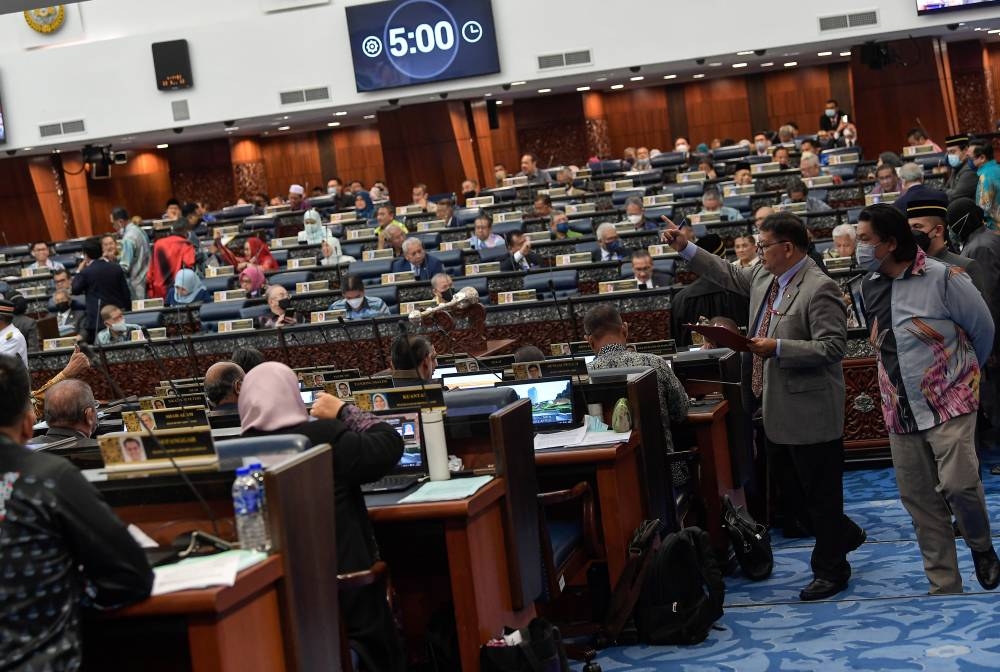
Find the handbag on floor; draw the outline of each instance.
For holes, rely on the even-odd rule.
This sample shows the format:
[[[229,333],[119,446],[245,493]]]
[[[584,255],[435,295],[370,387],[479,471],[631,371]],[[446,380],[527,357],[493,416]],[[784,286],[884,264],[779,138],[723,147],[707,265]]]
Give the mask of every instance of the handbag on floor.
[[[542,618],[534,618],[527,627],[514,631],[506,629],[504,639],[496,639],[481,647],[480,660],[480,672],[571,672],[558,628]],[[503,640],[512,638],[515,643],[509,644]]]
[[[744,507],[734,505],[727,494],[723,500],[722,519],[722,526],[727,530],[738,562],[743,573],[752,580],[759,581],[768,578],[773,570],[773,556],[769,532],[765,526],[756,522]]]

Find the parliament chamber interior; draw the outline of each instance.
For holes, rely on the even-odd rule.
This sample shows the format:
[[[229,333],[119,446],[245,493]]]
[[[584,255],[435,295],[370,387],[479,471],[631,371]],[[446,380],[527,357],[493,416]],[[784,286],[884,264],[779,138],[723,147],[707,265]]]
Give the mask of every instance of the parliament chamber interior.
[[[26,0],[0,9],[0,670],[368,671],[983,670],[1000,668],[992,513],[1000,503],[1000,333],[1000,165],[1000,0],[886,0],[881,3],[628,3],[552,0],[530,8],[512,0],[177,0],[166,3],[89,0],[42,7]]]

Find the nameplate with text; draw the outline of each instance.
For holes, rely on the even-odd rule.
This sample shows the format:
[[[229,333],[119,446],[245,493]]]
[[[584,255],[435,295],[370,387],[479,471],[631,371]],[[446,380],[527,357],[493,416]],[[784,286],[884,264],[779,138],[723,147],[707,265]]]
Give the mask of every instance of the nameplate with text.
[[[746,185],[739,185],[732,184],[723,186],[723,196],[728,198],[729,197],[752,195],[756,193],[756,188],[754,184]]]
[[[677,349],[675,339],[663,339],[663,340],[640,342],[633,344],[636,352],[653,354],[661,356],[671,356],[677,354]]]
[[[389,259],[393,257],[393,250],[390,248],[384,248],[386,249],[366,250],[362,252],[362,261],[371,261],[381,259]]]
[[[830,187],[835,185],[835,178],[831,175],[823,175],[815,177],[802,179],[808,188]]]
[[[131,305],[131,311],[138,311],[164,308],[165,304],[164,299],[160,298],[152,298],[148,299],[132,300]]]
[[[525,239],[526,239],[533,243],[544,242],[551,240],[551,234],[546,230],[542,231],[529,232],[524,234]]]
[[[217,461],[210,428],[206,427],[202,428],[194,428],[156,431],[153,438],[146,433],[128,432],[107,434],[98,438],[101,454],[106,468],[112,471],[138,469],[161,469],[172,468],[175,464],[179,466],[191,466],[212,464]]]
[[[406,271],[404,272],[399,272],[383,273],[380,278],[380,284],[384,286],[410,282],[415,282],[416,277],[413,271]]]
[[[627,221],[622,222],[617,222],[613,224],[615,231],[619,233],[619,234],[623,233],[632,232],[636,231],[636,227],[631,223]]]
[[[860,161],[860,153],[840,153],[838,154],[828,154],[828,165],[839,165],[857,163]]]
[[[671,193],[664,193],[666,194],[661,194],[646,196],[643,197],[643,203],[644,207],[653,207],[673,204],[674,200],[674,195]]]
[[[331,213],[329,221],[331,223],[344,224],[342,223],[352,222],[357,220],[357,215],[355,211],[347,211],[345,212],[339,212]]]
[[[154,327],[145,329],[152,340],[164,340],[167,338],[166,327]],[[142,330],[134,330],[130,332],[130,340],[133,342],[144,342],[146,339]]]
[[[658,257],[675,256],[678,254],[668,245],[658,244],[648,246],[647,250],[651,257]]]
[[[565,205],[565,211],[567,215],[586,214],[596,213],[597,207],[596,203],[588,202],[589,203],[569,204]]]
[[[504,178],[503,182],[503,186],[508,187],[520,187],[528,185],[529,181],[527,176],[516,176]]]
[[[392,378],[384,376],[377,377],[366,377],[362,378],[358,377],[340,380],[327,379],[327,381],[321,385],[326,393],[336,396],[346,401],[353,401],[353,394],[366,390],[375,390],[384,389],[392,386]]]
[[[914,156],[924,154],[929,154],[934,153],[934,146],[929,144],[927,145],[907,146],[902,148],[902,156]]]
[[[581,359],[571,359],[556,359],[537,362],[515,363],[512,368],[515,379],[519,380],[545,378],[572,375],[587,375],[586,363]]]
[[[323,387],[328,383],[343,380],[352,380],[360,375],[359,369],[347,369],[345,370],[323,370],[311,372],[298,372],[297,375],[304,388],[319,388]]]
[[[424,208],[417,204],[411,204],[403,206],[397,208],[396,213],[401,216],[411,216],[424,214],[425,212]]]
[[[168,409],[136,411],[122,411],[122,417],[123,425],[126,432],[140,432],[146,430],[157,430],[202,427],[209,427],[205,407],[181,407]]]
[[[693,171],[685,173],[678,172],[676,178],[676,183],[703,182],[707,180],[707,174],[703,171]]]
[[[405,316],[415,311],[421,311],[436,305],[434,300],[425,300],[421,301],[405,302],[399,304],[399,312],[401,316]]]
[[[566,187],[555,187],[557,188],[543,189],[538,190],[537,195],[546,195],[552,198],[558,198],[566,196],[567,191]]]
[[[555,266],[559,267],[563,266],[585,264],[591,264],[593,258],[591,253],[582,252],[580,253],[574,253],[558,255],[555,256]]]
[[[346,232],[348,240],[355,240],[365,238],[370,238],[375,236],[375,232],[374,228],[368,227],[361,228],[348,229]]]
[[[496,223],[503,223],[521,221],[523,220],[523,213],[518,211],[509,211],[497,213],[493,216],[493,221]]]
[[[466,239],[467,240],[451,241],[445,241],[440,244],[440,251],[463,250],[467,250],[471,249],[471,241]]]
[[[535,289],[520,290],[505,292],[499,292],[497,295],[497,304],[508,304],[533,301],[537,301],[537,293]]]
[[[568,343],[554,343],[550,345],[550,351],[553,356],[566,356],[580,354],[593,354],[590,345],[585,341],[575,341]]]
[[[618,280],[599,282],[599,294],[615,293],[629,291],[636,291],[638,288],[638,283],[635,278]]]
[[[218,333],[224,333],[253,330],[254,328],[253,319],[240,319],[224,321],[220,321],[218,324]]]
[[[712,212],[710,213],[707,212],[703,213],[695,213],[688,216],[688,222],[692,224],[702,224],[717,223],[721,222],[721,214],[717,212]]]
[[[866,194],[865,199],[865,205],[869,206],[880,203],[892,204],[899,196],[899,192],[887,192],[880,194]]]
[[[353,395],[356,404],[361,411],[374,412],[389,410],[416,409],[425,408],[444,408],[443,387],[438,384],[422,386],[401,387],[359,391],[355,387]]]
[[[808,212],[808,204],[805,202],[791,202],[793,203],[781,204],[776,204],[774,207],[775,212],[787,212],[795,214],[804,214]]]
[[[490,263],[467,264],[464,269],[465,275],[480,275],[500,272],[500,262],[488,262]]]
[[[778,172],[782,170],[781,164],[777,162],[769,162],[765,163],[750,164],[751,174],[757,175]]]
[[[239,233],[239,225],[228,225],[226,226],[221,226],[213,227],[213,234],[217,234],[222,237],[236,237]]]
[[[62,349],[71,349],[77,346],[77,336],[67,336],[69,337],[52,338],[43,340],[42,347],[43,351],[48,351]]]
[[[209,266],[205,268],[205,276],[210,278],[215,277],[233,276],[235,274],[233,266]]]
[[[604,182],[604,192],[626,189],[632,189],[634,186],[634,181],[631,179],[626,179],[622,180],[610,180]]]
[[[291,206],[292,205],[284,204],[283,205],[265,206],[264,214],[270,215],[274,214],[287,213],[292,211]]]
[[[494,205],[495,201],[494,196],[481,196],[467,199],[465,205],[466,208],[480,208]]]
[[[298,258],[288,259],[287,264],[287,268],[290,270],[308,268],[312,268],[317,266],[317,259],[313,257],[305,257],[303,258]]]
[[[310,323],[337,322],[339,317],[343,317],[347,314],[345,310],[327,310],[325,311],[314,311],[310,313]]]
[[[315,280],[317,281],[312,281],[296,283],[295,293],[297,294],[319,292],[329,291],[329,280]]]
[[[24,278],[44,276],[48,276],[52,273],[51,269],[44,267],[32,267],[21,268],[21,277]]]
[[[421,232],[426,232],[443,231],[447,229],[445,220],[436,219],[416,223],[416,231]]]
[[[43,298],[49,295],[49,289],[45,286],[34,286],[32,287],[23,287],[18,290],[25,299]]]
[[[235,289],[231,290],[224,290],[213,292],[213,298],[214,302],[220,302],[244,300],[246,299],[246,291],[242,289]]]

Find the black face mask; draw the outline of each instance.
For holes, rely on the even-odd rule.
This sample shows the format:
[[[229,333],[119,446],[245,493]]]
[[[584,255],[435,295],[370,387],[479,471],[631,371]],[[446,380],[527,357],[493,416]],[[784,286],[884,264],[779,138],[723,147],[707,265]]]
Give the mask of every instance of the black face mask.
[[[915,241],[920,248],[922,250],[926,253],[928,250],[930,243],[930,238],[925,232],[917,230],[913,230],[912,234]]]
[[[473,198],[477,195],[475,191],[465,191],[462,196],[466,199]]]
[[[59,302],[55,304],[55,308],[57,312],[67,312],[70,308],[70,302],[62,301],[64,302]]]
[[[441,293],[441,297],[445,302],[449,302],[453,299],[454,295],[454,288],[448,288]]]
[[[291,308],[291,299],[288,297],[279,300],[278,305],[282,310],[287,310]]]

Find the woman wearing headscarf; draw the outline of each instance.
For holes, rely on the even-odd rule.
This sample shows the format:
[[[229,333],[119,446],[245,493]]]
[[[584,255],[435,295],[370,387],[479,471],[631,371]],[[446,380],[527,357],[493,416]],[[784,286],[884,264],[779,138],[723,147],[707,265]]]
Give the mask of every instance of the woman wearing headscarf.
[[[377,480],[389,472],[402,456],[403,441],[392,427],[334,396],[321,393],[314,404],[311,419],[300,396],[298,379],[290,368],[279,362],[264,362],[246,374],[241,389],[238,403],[243,437],[279,434],[303,434],[315,445],[329,443],[333,448],[336,537],[338,572],[343,573],[366,570],[378,559],[379,553],[360,485]],[[341,611],[352,650],[358,654],[364,670],[395,672],[403,670],[403,656],[382,586],[377,584],[341,596]]]
[[[266,279],[262,271],[257,266],[248,266],[240,273],[238,281],[240,288],[244,290],[247,298],[259,298],[264,295]]]
[[[262,271],[276,271],[280,267],[272,255],[268,247],[261,239],[254,237],[247,238],[243,245],[242,255],[237,255],[219,240],[219,231],[217,227],[215,244],[218,255],[224,263],[233,266],[240,272],[249,266],[255,266]]]
[[[326,241],[332,237],[327,229],[323,224],[321,216],[318,211],[314,209],[309,209],[303,215],[304,229],[300,239],[304,238],[307,245],[319,245]]]
[[[364,191],[360,191],[355,194],[355,209],[356,215],[359,220],[368,220],[374,217],[374,205],[369,192]]]
[[[173,286],[168,290],[165,302],[167,306],[184,305],[198,303],[211,302],[212,298],[201,278],[192,269],[181,269],[175,274]]]

